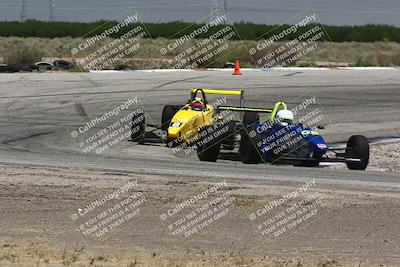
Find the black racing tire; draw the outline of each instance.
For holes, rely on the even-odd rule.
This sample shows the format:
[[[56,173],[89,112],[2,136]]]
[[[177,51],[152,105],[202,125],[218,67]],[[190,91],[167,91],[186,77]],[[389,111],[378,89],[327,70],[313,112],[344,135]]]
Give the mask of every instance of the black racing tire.
[[[161,129],[167,133],[167,131],[169,127],[169,125],[173,117],[176,113],[178,111],[183,107],[180,105],[165,105],[162,112],[161,123]]]
[[[144,141],[145,129],[145,117],[143,111],[142,111],[140,112],[139,112],[132,117],[131,130],[131,141],[139,142],[143,142]],[[139,127],[138,129],[137,131],[137,127]]]
[[[198,157],[200,161],[215,162],[217,161],[220,151],[221,147],[221,143],[219,139],[214,140],[206,143],[199,147],[198,146],[197,153]],[[207,128],[203,128],[203,130],[207,131]],[[199,144],[203,138],[201,138]]]
[[[128,65],[122,64],[118,65],[114,68],[114,70],[121,71],[131,70],[131,69]]]
[[[356,158],[361,160],[361,162],[346,162],[348,169],[353,170],[364,170],[367,168],[369,161],[369,144],[368,140],[365,136],[359,135],[355,135],[350,137],[347,143],[346,148],[346,154],[345,152],[346,157],[351,158]]]
[[[37,66],[33,64],[17,63],[15,64],[9,64],[8,67],[9,72],[13,73],[18,72],[32,72],[34,70],[38,70],[38,68]]]
[[[227,123],[227,124],[229,128],[228,132],[224,135],[221,142],[224,149],[229,150],[234,150],[235,146],[235,136],[236,138],[235,131],[235,125],[236,125],[235,121],[232,120]]]
[[[6,73],[10,72],[9,67],[7,64],[0,64],[0,73]]]
[[[76,66],[72,63],[64,60],[55,60],[53,63],[53,65],[59,68],[64,70],[68,70],[73,68]]]
[[[255,112],[245,112],[243,118],[243,126],[246,127],[250,126],[254,124],[258,124],[259,122],[259,114]]]
[[[257,164],[260,160],[260,155],[255,145],[247,134],[248,133],[242,133],[241,137],[239,150],[241,162],[247,164]]]

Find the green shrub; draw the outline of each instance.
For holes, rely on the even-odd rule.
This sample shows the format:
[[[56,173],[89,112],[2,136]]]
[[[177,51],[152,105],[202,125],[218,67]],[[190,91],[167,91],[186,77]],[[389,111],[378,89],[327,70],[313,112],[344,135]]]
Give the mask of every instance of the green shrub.
[[[39,37],[46,38],[69,37],[90,37],[100,33],[116,24],[118,21],[100,21],[87,23],[77,22],[52,22],[32,20],[28,20],[24,22],[18,22],[6,21],[0,22],[0,36],[8,37],[12,36],[19,37]],[[377,25],[369,24],[360,26],[333,26],[323,25],[323,27],[330,38],[332,42],[372,42],[381,41],[386,42],[390,41],[395,42],[400,42],[400,28],[388,25]],[[165,23],[145,23],[145,27],[153,38],[161,37],[175,39],[187,34],[204,25],[178,21]],[[241,37],[235,36],[236,40],[240,39],[245,40],[256,40],[262,36],[266,37],[278,33],[289,25],[269,25],[239,22],[232,25]],[[289,36],[281,40],[288,40],[314,27],[316,25],[308,25],[299,30],[295,35]],[[139,24],[132,24],[121,29],[118,35],[124,34],[134,28]],[[207,35],[211,34],[225,27],[227,25],[220,25],[212,27]],[[204,38],[206,35],[200,35],[196,38]],[[117,37],[115,34],[110,37]]]

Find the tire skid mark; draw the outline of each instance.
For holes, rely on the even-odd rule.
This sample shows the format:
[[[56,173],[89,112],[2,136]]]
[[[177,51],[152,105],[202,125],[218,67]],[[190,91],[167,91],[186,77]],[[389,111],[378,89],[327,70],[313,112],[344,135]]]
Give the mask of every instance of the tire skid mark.
[[[85,119],[85,120],[89,120],[89,118],[81,102],[77,102],[76,104],[75,102],[75,107],[79,115]]]
[[[52,94],[30,95],[8,96],[0,96],[0,99],[22,98],[34,98],[47,97],[70,96],[93,95],[113,94],[130,93],[143,93],[151,91],[154,92],[168,92],[173,91],[175,90],[167,89],[156,90],[154,89],[160,88],[177,83],[182,82],[193,80],[200,78],[207,78],[211,76],[212,75],[209,75],[205,76],[200,76],[183,79],[173,80],[175,81],[169,81],[155,86],[148,89],[136,90],[134,91],[130,90],[126,90],[98,92],[84,92],[70,93]],[[112,84],[114,85],[101,85],[104,86],[110,86],[114,87],[116,85]],[[174,89],[177,90],[183,90],[181,89]],[[82,88],[81,86],[78,88]]]
[[[291,73],[283,75],[280,77],[284,77],[293,76],[298,74],[302,74],[304,72],[293,72],[295,73]]]
[[[44,135],[52,134],[55,132],[44,132],[40,133],[32,134],[30,135],[18,138],[6,140],[7,141],[3,141],[0,143],[4,144],[8,144],[12,142],[22,141],[25,140],[36,137]]]

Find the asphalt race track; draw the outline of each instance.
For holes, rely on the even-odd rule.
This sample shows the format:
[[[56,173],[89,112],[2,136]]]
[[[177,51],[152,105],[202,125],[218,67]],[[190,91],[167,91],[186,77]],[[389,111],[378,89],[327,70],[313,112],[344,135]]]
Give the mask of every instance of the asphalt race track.
[[[58,166],[84,166],[103,169],[116,169],[142,173],[191,175],[194,171],[206,176],[233,178],[253,178],[287,180],[300,180],[312,177],[322,183],[347,184],[362,184],[400,187],[399,173],[346,171],[323,168],[297,168],[289,166],[276,166],[260,164],[256,166],[244,165],[238,161],[220,160],[216,163],[200,163],[196,158],[188,159],[173,156],[165,146],[139,145],[126,141],[121,149],[115,150],[102,157],[92,154],[85,154],[80,151],[69,136],[70,130],[82,125],[82,120],[97,110],[123,101],[128,98],[136,97],[145,110],[148,121],[159,123],[162,109],[165,104],[180,104],[188,100],[190,87],[210,88],[245,89],[245,106],[270,107],[278,100],[286,101],[291,108],[299,104],[307,98],[314,97],[324,114],[322,135],[331,143],[344,142],[353,134],[362,134],[370,138],[399,136],[400,128],[399,106],[400,100],[400,76],[397,70],[313,70],[301,71],[244,71],[242,76],[232,76],[229,71],[161,72],[77,73],[10,74],[0,76],[1,98],[0,161],[10,163],[23,163]],[[237,103],[233,98],[231,104]]]
[[[253,266],[399,266],[400,238],[398,228],[400,205],[399,189],[400,185],[399,149],[400,123],[400,71],[395,69],[331,70],[292,69],[283,71],[242,71],[242,76],[232,76],[230,71],[142,71],[87,73],[21,73],[0,75],[0,236],[0,265],[11,263],[30,266],[32,262],[82,266],[178,266],[232,266],[236,265]],[[199,162],[195,151],[174,149],[148,139],[143,145],[124,138],[124,130],[130,135],[129,115],[140,109],[144,111],[148,132],[160,123],[163,106],[167,104],[182,104],[187,101],[192,87],[244,90],[245,106],[270,108],[279,100],[285,101],[289,108],[297,110],[296,119],[301,120],[313,113],[310,120],[323,127],[321,134],[331,145],[341,145],[353,134],[367,135],[371,142],[371,164],[366,171],[350,171],[342,164],[327,164],[314,168],[267,164],[243,165],[232,152],[224,149],[216,163]],[[309,186],[302,194],[261,215],[259,211],[305,185]],[[181,210],[176,208],[220,183],[225,186]],[[93,205],[126,185],[128,181],[138,185],[115,198]],[[238,105],[238,97],[210,96],[209,102],[226,101],[226,105]],[[115,204],[124,203],[141,193],[144,202],[134,201],[119,210]],[[178,213],[164,217],[167,212],[175,209]],[[275,224],[267,221],[280,215]]]

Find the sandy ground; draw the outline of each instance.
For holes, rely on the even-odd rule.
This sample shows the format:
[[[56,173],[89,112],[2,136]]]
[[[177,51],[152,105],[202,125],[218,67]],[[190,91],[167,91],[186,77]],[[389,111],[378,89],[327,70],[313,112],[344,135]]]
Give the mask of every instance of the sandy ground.
[[[292,266],[398,266],[400,262],[400,234],[398,226],[400,199],[397,188],[326,185],[315,184],[302,193],[279,206],[279,211],[295,206],[296,201],[318,194],[320,201],[316,215],[300,224],[277,236],[270,235],[264,236],[258,231],[259,223],[276,215],[265,217],[259,216],[254,222],[249,219],[253,213],[305,184],[260,180],[231,180],[205,198],[203,202],[197,202],[186,208],[188,214],[210,200],[229,194],[232,200],[226,207],[230,210],[225,216],[189,236],[173,235],[169,228],[171,223],[176,223],[177,217],[170,216],[165,222],[159,216],[176,205],[222,182],[221,180],[199,177],[180,177],[145,175],[138,175],[126,172],[20,165],[0,164],[0,195],[2,204],[0,208],[0,265],[33,266],[51,265],[98,266]],[[136,186],[127,190],[127,195],[141,194],[146,199],[136,216],[122,223],[103,236],[86,235],[78,229],[80,224],[70,218],[78,209],[119,189],[130,181],[136,181]],[[108,201],[101,209],[113,205]],[[100,214],[100,209],[90,212]],[[118,201],[126,196],[121,194]]]

